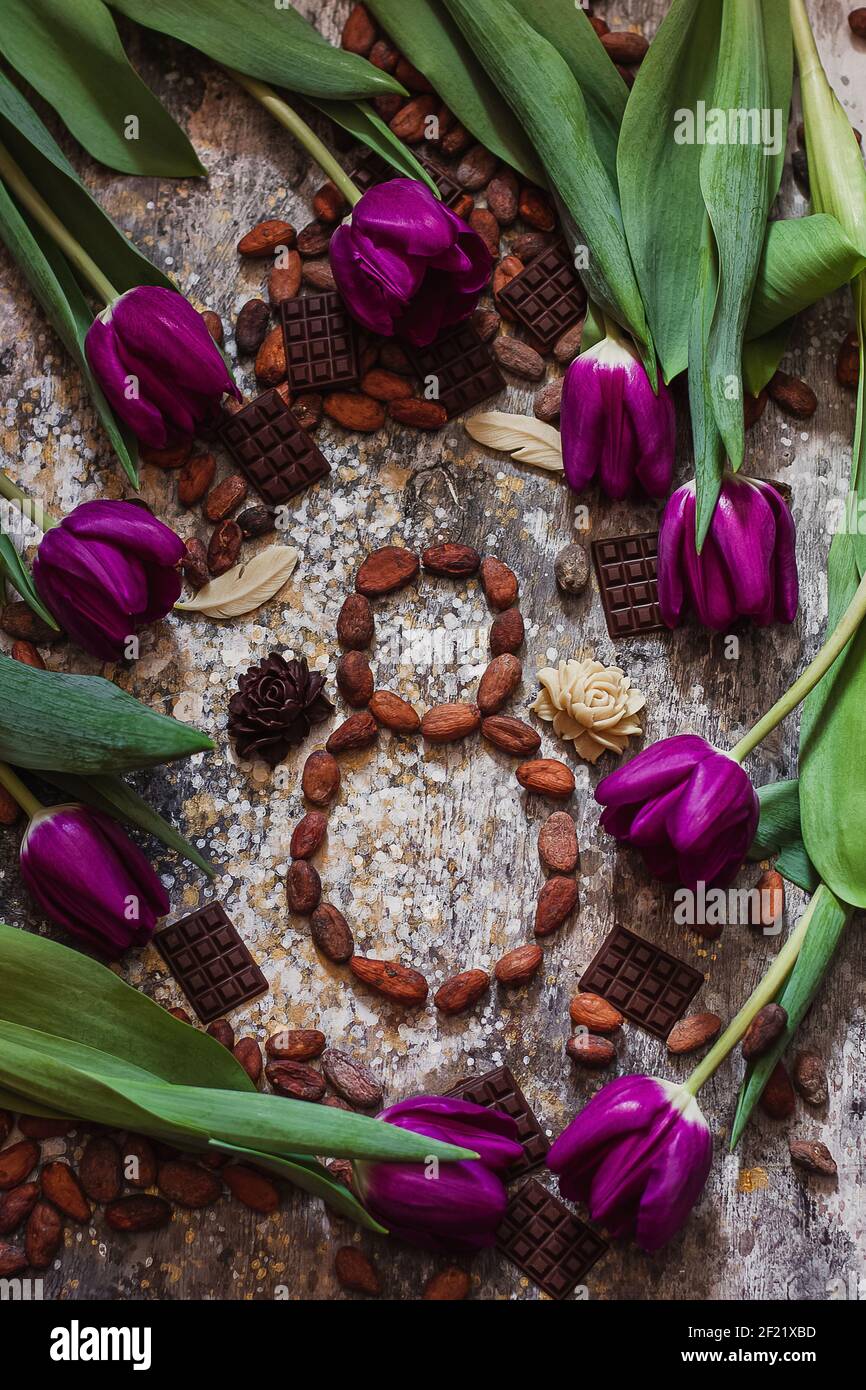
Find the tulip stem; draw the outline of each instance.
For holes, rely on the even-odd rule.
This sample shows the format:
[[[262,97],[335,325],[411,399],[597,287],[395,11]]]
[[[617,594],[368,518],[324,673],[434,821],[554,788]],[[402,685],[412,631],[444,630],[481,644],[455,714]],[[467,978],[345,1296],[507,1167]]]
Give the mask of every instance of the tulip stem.
[[[788,690],[731,750],[729,756],[738,763],[742,763],[746,757],[814,688],[838,658],[857,631],[866,613],[866,574],[864,574],[854,595],[836,627],[812,661]]]
[[[70,233],[38,192],[6,148],[0,142],[0,175],[19,201],[54,241],[70,262],[89,283],[95,293],[106,306],[119,297],[119,293],[76,239]]]
[[[59,524],[59,521],[46,511],[39,501],[31,498],[11,480],[5,472],[0,471],[0,496],[19,508],[22,515],[33,523],[44,532]]]
[[[311,128],[274,90],[263,83],[241,72],[227,67],[228,74],[250,93],[271,115],[293,135],[340,191],[352,207],[360,200],[362,193],[348,176],[328,149]]]
[[[45,809],[42,803],[34,796],[8,764],[0,762],[0,784],[11,794],[14,799],[30,818]]]
[[[757,1013],[774,999],[793,968],[805,939],[811,919],[820,900],[823,884],[815,893],[799,921],[775,959],[746,1002],[710,1051],[684,1083],[683,1089],[695,1096],[744,1035]]]

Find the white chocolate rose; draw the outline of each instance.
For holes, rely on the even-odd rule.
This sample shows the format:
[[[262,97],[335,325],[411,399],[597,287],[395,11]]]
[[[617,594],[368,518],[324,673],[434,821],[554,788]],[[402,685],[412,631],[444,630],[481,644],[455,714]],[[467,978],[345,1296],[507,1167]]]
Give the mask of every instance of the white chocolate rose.
[[[607,750],[621,756],[630,736],[641,733],[641,726],[635,716],[645,705],[645,696],[632,688],[629,678],[618,667],[607,667],[592,659],[580,660],[560,661],[557,668],[544,668],[537,673],[542,688],[532,708],[542,719],[552,723],[557,736],[574,741],[576,753],[593,764]]]

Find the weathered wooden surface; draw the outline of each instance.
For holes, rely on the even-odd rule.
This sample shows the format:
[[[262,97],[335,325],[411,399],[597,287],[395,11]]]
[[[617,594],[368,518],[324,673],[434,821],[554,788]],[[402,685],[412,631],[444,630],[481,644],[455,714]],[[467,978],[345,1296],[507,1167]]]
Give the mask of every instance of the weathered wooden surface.
[[[450,1022],[432,1010],[398,1014],[316,958],[303,921],[287,915],[282,884],[290,830],[301,810],[297,772],[314,739],[289,762],[286,787],[237,764],[225,737],[227,700],[238,673],[272,649],[295,652],[334,675],[336,615],[360,558],[376,544],[449,533],[503,558],[519,573],[526,626],[525,679],[514,712],[535,698],[535,666],[578,653],[618,662],[647,697],[646,741],[691,728],[724,745],[733,742],[785,687],[819,644],[825,616],[826,502],[842,492],[850,455],[854,399],[834,382],[833,355],[851,314],[841,293],[799,323],[788,365],[819,392],[820,410],[800,429],[770,406],[749,440],[749,472],[782,479],[793,487],[802,591],[801,614],[794,628],[740,632],[739,659],[726,660],[721,639],[690,630],[612,646],[593,584],[579,600],[564,600],[554,585],[552,558],[575,534],[575,500],[562,483],[473,446],[458,421],[431,438],[397,427],[359,441],[325,425],[318,436],[334,468],[331,479],[298,501],[289,538],[304,557],[285,597],[255,617],[228,625],[177,618],[145,636],[140,662],[108,674],[139,697],[216,735],[217,752],[140,780],[154,800],[185,825],[220,866],[215,886],[168,854],[156,855],[176,913],[220,896],[268,975],[271,993],[235,1018],[237,1033],[264,1036],[285,1024],[312,1026],[374,1063],[394,1099],[508,1062],[552,1137],[602,1082],[573,1070],[563,1054],[574,982],[613,923],[620,920],[707,971],[699,1005],[730,1019],[779,945],[737,926],[709,946],[673,922],[671,897],[599,832],[592,790],[611,765],[577,763],[576,815],[583,857],[582,906],[576,924],[547,943],[544,971],[532,986]],[[864,950],[860,923],[854,922],[800,1037],[828,1059],[832,1091],[827,1114],[799,1112],[790,1129],[756,1116],[735,1158],[725,1148],[742,1063],[730,1059],[701,1095],[717,1140],[713,1176],[683,1235],[654,1259],[619,1243],[588,1278],[592,1298],[823,1298],[843,1295],[862,1270],[866,1239],[862,1169]],[[401,956],[437,983],[457,969],[491,965],[505,949],[529,940],[540,874],[535,839],[547,809],[519,792],[510,760],[479,743],[463,751],[423,749],[384,737],[376,750],[349,760],[321,867],[325,894],[347,913],[363,953]],[[302,227],[319,178],[287,136],[206,59],[148,34],[131,42],[143,74],[185,125],[211,174],[207,183],[126,179],[96,167],[63,140],[107,211],[204,307],[218,309],[229,327],[238,308],[263,283],[262,263],[238,264],[237,236],[260,217],[277,214]],[[53,1297],[334,1297],[331,1250],[355,1235],[299,1194],[266,1221],[228,1202],[200,1215],[179,1213],[168,1231],[131,1247],[107,1232],[102,1219],[73,1232],[45,1287]],[[0,303],[1,442],[14,476],[58,510],[89,498],[123,495],[123,486],[74,370],[4,256]],[[489,614],[477,587],[427,580],[378,608],[376,680],[424,703],[471,695],[483,666]],[[841,2],[817,4],[819,41],[840,95],[862,126],[865,56],[850,40]],[[364,1235],[362,1244],[378,1261],[388,1296],[413,1298],[441,1261]],[[618,1043],[618,1068],[677,1077],[689,1069],[638,1028],[627,1027]],[[0,916],[11,923],[44,930],[19,884],[14,832],[0,840]],[[791,1171],[788,1133],[825,1139],[839,1161],[839,1184],[830,1187]],[[656,507],[612,503],[589,495],[589,539],[654,525]],[[472,1263],[476,1297],[533,1299],[537,1292],[492,1252]],[[790,720],[748,763],[757,782],[793,774],[797,721]],[[145,468],[142,495],[185,536],[203,533],[197,517],[176,509],[174,477]],[[154,949],[124,963],[125,976],[166,1005],[184,1002]],[[651,35],[664,4],[632,0],[598,7],[616,28],[632,20]],[[306,1],[320,28],[335,39],[346,8],[344,0]],[[59,669],[97,670],[81,653],[60,650],[49,659]],[[531,392],[511,382],[507,408],[531,411]],[[786,170],[784,206],[800,213],[805,205]],[[681,410],[680,478],[689,473],[688,435]],[[569,757],[567,746],[546,735],[544,752]],[[799,894],[789,892],[788,923],[800,910]],[[246,362],[241,384],[255,386]]]

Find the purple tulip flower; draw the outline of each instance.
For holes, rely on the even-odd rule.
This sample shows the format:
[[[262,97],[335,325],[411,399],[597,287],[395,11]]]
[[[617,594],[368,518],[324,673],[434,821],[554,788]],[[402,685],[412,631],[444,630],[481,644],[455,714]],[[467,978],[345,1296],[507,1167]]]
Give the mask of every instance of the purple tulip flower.
[[[438,1164],[433,1159],[428,1163],[355,1162],[354,1168],[359,1194],[372,1215],[398,1237],[421,1247],[442,1251],[472,1251],[492,1245],[508,1201],[502,1175],[521,1157],[522,1149],[516,1138],[517,1128],[511,1117],[462,1100],[439,1096],[417,1096],[385,1109],[377,1117],[393,1125],[477,1152],[479,1159]]]
[[[127,639],[143,627],[164,617],[178,598],[182,583],[177,567],[186,550],[177,534],[141,506],[123,501],[94,501],[83,503],[44,535],[33,563],[33,577],[38,593],[59,624],[80,647],[102,660],[121,660]]]
[[[492,259],[482,239],[421,182],[399,178],[372,187],[355,206],[349,219],[335,231],[330,243],[330,263],[337,285],[350,312],[368,330],[387,337],[399,335],[418,347],[432,343],[444,329],[470,317],[491,275]]]
[[[795,620],[798,603],[798,580],[795,553],[795,529],[791,512],[780,493],[768,483],[730,474],[725,477],[716,509],[701,552],[697,554],[695,534],[696,486],[693,481],[674,492],[666,506],[660,527],[658,558],[658,588],[660,615],[669,628],[678,626],[691,608],[705,627],[725,631],[737,617],[748,617],[758,626]]]
[[[570,364],[563,382],[560,425],[564,470],[569,487],[582,492],[596,477],[605,495],[618,500],[635,490],[637,485],[651,497],[664,497],[671,485],[674,457],[676,425],[672,396],[660,378],[656,394],[634,348],[623,337],[610,335],[578,357]]]
[[[658,741],[600,782],[594,796],[605,808],[600,820],[603,828],[621,842],[640,850],[648,869],[656,878],[693,890],[701,880],[707,886],[726,886],[735,876],[753,841],[759,818],[759,801],[747,774],[730,756],[716,749],[699,736],[686,733]]]
[[[164,287],[144,285],[128,290],[98,315],[88,331],[84,348],[91,368],[116,414],[127,423],[143,445],[159,449],[179,438],[192,438],[200,425],[215,422],[221,397],[226,392],[242,399],[227,366],[201,316],[182,294]]]
[[[596,1094],[552,1145],[547,1165],[559,1178],[560,1191],[564,1197],[587,1204],[592,1218],[604,1226],[615,1238],[632,1235],[645,1251],[657,1251],[678,1232],[701,1193],[711,1166],[712,1138],[695,1098],[681,1087],[657,1078],[628,1074],[609,1083]]]
[[[170,910],[167,893],[146,857],[115,821],[102,813],[77,803],[46,808],[32,817],[21,846],[20,863],[23,881],[47,917],[109,958],[115,958],[132,945],[141,946],[148,942],[158,919]]]

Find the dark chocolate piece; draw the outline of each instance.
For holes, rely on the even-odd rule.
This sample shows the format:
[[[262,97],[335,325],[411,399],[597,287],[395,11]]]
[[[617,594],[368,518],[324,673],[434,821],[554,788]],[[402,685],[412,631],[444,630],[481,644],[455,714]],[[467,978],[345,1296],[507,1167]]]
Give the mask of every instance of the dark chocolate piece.
[[[601,599],[610,636],[615,639],[635,635],[668,630],[660,617],[658,604],[657,566],[658,534],[654,532],[612,538],[593,542],[592,550]]]
[[[351,180],[363,193],[376,184],[400,177],[396,170],[381,156],[367,149],[361,157],[358,163],[349,176]]]
[[[459,414],[505,389],[505,381],[487,346],[481,342],[471,325],[462,324],[444,332],[432,345],[422,348],[404,345],[422,385],[426,389],[430,377],[436,378],[439,394],[434,398],[444,407],[449,418]]]
[[[499,292],[499,298],[545,348],[551,347],[563,333],[582,317],[585,311],[586,297],[563,242],[558,242],[535,258]]]
[[[362,158],[349,177],[364,192],[374,185],[397,178],[406,177],[381,157],[368,151]],[[463,195],[465,191],[456,181],[445,167],[428,156],[415,151],[415,156],[438,189],[442,201],[448,206],[453,206]]]
[[[607,1242],[573,1213],[535,1178],[521,1185],[511,1200],[497,1235],[498,1249],[552,1299],[561,1300],[569,1295],[608,1248]]]
[[[537,1119],[509,1068],[503,1066],[481,1076],[463,1080],[445,1094],[502,1112],[512,1117],[517,1126],[517,1136],[524,1149],[524,1157],[508,1171],[507,1180],[511,1181],[531,1171],[542,1163],[550,1147]]]
[[[665,1038],[691,1002],[704,980],[701,972],[623,927],[615,926],[579,981],[579,990],[601,995],[632,1021],[639,1024],[658,1037]]]
[[[447,206],[452,207],[464,196],[465,190],[452,176],[448,170],[439,163],[425,155],[416,153],[416,157],[437,188],[443,203]]]
[[[275,507],[328,475],[329,464],[310,435],[302,427],[277,391],[271,390],[258,397],[226,420],[220,429],[220,437],[237,464],[265,501]]]
[[[339,294],[328,292],[289,299],[280,305],[289,387],[294,394],[309,391],[321,392],[353,385],[359,381],[359,366],[354,325]]]
[[[172,973],[178,981],[201,1021],[207,1024],[268,990],[267,981],[220,903],[210,903],[156,933],[153,941]]]

